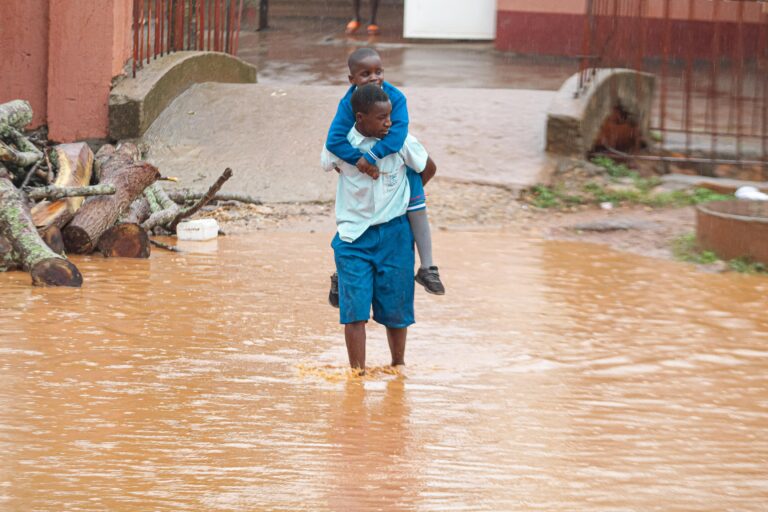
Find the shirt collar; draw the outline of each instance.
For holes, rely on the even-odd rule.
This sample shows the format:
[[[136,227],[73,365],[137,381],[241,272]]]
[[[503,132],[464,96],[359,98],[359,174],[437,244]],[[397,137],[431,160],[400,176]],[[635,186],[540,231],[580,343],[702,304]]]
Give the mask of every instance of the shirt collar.
[[[361,134],[356,128],[356,126],[353,126],[349,134],[349,141],[353,146],[357,146],[363,143],[366,139],[370,139],[379,140],[379,139],[372,137],[367,137]]]

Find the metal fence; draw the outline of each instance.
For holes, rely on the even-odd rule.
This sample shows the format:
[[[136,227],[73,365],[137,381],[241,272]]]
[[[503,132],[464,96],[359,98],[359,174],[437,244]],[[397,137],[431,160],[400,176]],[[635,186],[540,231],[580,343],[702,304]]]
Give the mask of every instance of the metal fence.
[[[589,87],[596,68],[620,67],[655,73],[657,81],[651,127],[658,140],[656,146],[665,157],[694,161],[698,160],[768,166],[768,3],[762,1],[710,0],[588,0],[580,71],[579,90],[581,94]]]
[[[135,78],[137,70],[157,57],[180,50],[220,51],[235,55],[237,51],[243,8],[243,0],[133,0],[133,58],[132,73]]]

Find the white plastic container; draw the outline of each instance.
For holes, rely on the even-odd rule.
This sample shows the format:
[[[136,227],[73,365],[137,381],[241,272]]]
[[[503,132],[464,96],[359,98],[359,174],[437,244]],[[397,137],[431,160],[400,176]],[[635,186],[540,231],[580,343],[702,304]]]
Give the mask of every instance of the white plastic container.
[[[218,237],[219,226],[215,219],[207,218],[205,219],[198,219],[182,222],[177,225],[177,236],[178,240],[194,241],[209,240]]]

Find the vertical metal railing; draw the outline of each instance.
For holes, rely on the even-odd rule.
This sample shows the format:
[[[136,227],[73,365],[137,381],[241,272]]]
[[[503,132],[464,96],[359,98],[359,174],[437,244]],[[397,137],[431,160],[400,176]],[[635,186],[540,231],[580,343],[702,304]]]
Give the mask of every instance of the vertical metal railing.
[[[727,160],[739,163],[768,164],[768,2],[759,0],[588,0],[577,96],[583,94],[589,87],[597,68],[621,67],[656,73],[657,81],[651,129],[658,132],[660,148],[696,159]]]
[[[242,18],[243,0],[133,0],[133,50],[132,73],[135,78],[137,71],[157,57],[182,50],[220,51],[233,55],[237,53]]]

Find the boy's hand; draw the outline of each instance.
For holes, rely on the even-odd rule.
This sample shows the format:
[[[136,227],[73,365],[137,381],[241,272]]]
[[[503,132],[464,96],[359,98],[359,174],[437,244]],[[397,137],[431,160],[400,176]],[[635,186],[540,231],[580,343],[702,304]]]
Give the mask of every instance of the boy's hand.
[[[363,173],[369,175],[373,179],[377,179],[379,176],[379,170],[376,166],[371,164],[363,157],[361,157],[356,164],[357,168]]]

